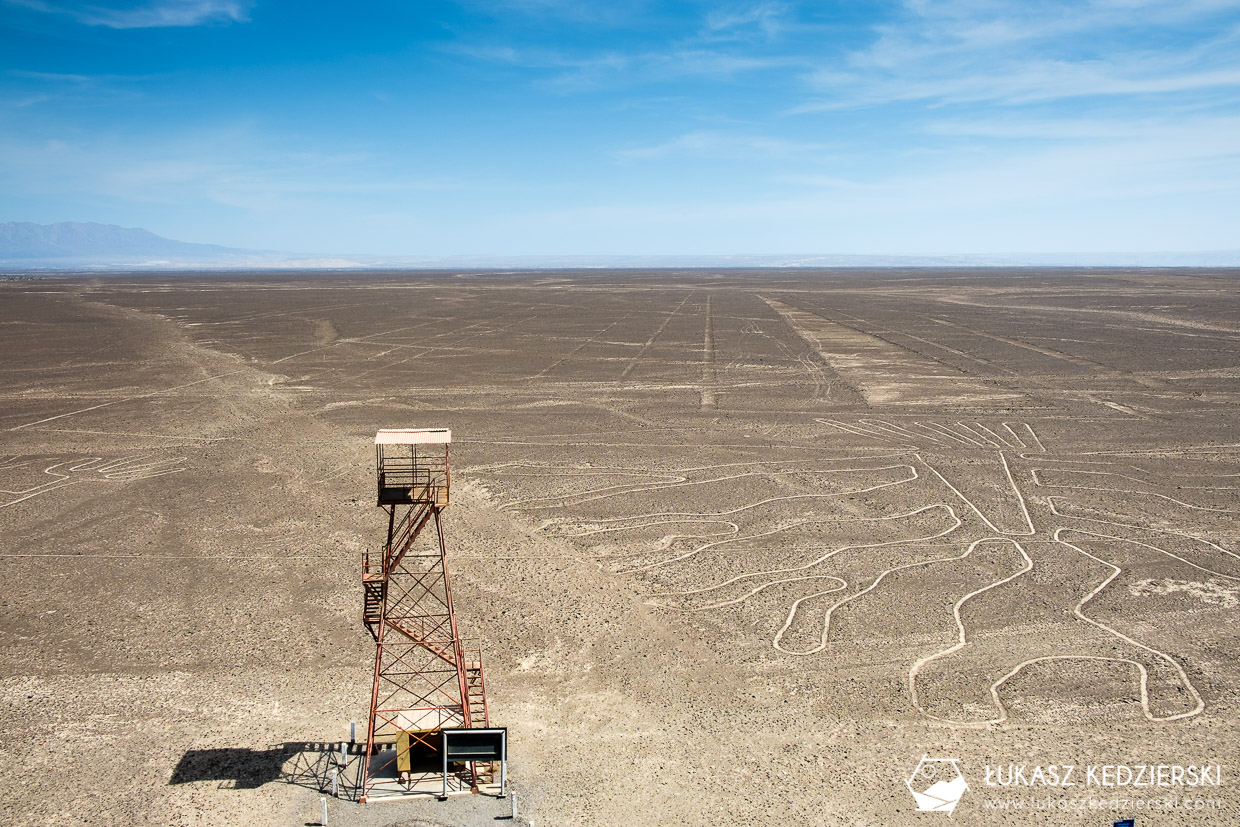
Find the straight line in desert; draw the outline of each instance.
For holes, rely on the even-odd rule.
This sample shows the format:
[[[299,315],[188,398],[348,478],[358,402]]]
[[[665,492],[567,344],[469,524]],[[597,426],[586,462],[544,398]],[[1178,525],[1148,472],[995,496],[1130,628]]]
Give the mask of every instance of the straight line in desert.
[[[972,335],[996,341],[1068,363],[1105,375],[1117,375],[1131,380],[1144,387],[1160,390],[1167,390],[1170,386],[1166,379],[1121,370],[1113,366],[1014,338],[981,331],[961,324],[934,317],[925,317],[935,323],[963,331]],[[1141,416],[1133,410],[1104,400],[1097,400],[1090,397],[1091,401],[1114,408],[1130,415]]]
[[[713,331],[712,297],[708,294],[706,304],[703,349],[702,366],[702,382],[700,408],[715,408],[716,402],[715,386],[716,380],[715,357],[715,345]]]
[[[905,404],[957,404],[1016,398],[1019,394],[997,391],[975,378],[962,373],[922,354],[860,330],[764,296],[758,296],[772,309],[848,383],[859,391],[868,405]]]
[[[16,431],[29,427],[126,402],[144,399],[169,393],[230,376],[250,370],[248,367],[211,376],[198,380],[168,388],[152,391],[115,400],[22,424],[8,429],[10,431]]]
[[[833,313],[867,325],[883,332],[914,340],[928,346],[951,353],[959,357],[968,359],[983,365],[989,369],[1015,376],[1021,375],[1019,371],[1005,367],[971,353],[953,348],[942,343],[921,337],[907,331],[899,331],[877,325],[868,320],[842,311],[838,309],[833,309]]]
[[[656,340],[661,336],[670,322],[679,312],[693,295],[691,291],[682,302],[664,318],[660,325],[645,343],[641,349],[626,366],[620,377],[622,379],[626,378],[651,348]]]
[[[555,368],[571,359],[588,346],[595,343],[606,333],[614,327],[631,318],[632,312],[622,317],[613,321],[597,333],[580,344],[569,353],[545,368],[530,378],[531,382],[544,377]]]
[[[1094,371],[1110,373],[1117,370],[1108,365],[1014,338],[981,331],[961,324],[930,316],[923,316],[931,322],[963,331],[972,335],[1006,344]]]

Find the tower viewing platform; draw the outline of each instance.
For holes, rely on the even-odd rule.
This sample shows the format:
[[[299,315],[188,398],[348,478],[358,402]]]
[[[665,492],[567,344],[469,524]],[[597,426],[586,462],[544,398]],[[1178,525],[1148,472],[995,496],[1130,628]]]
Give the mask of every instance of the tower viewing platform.
[[[375,438],[378,475],[378,505],[422,504],[444,507],[450,503],[450,488],[449,447],[451,440],[451,430],[446,428],[426,428],[422,429],[384,429],[377,432]]]

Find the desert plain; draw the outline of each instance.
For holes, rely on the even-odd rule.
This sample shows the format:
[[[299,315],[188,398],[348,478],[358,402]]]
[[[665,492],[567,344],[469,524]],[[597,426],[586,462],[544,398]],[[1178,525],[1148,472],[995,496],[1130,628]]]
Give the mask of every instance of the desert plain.
[[[360,556],[383,543],[387,520],[375,504],[373,433],[381,427],[451,427],[454,501],[444,514],[459,624],[484,646],[491,723],[510,728],[510,777],[525,820],[542,825],[1107,825],[1126,817],[1141,825],[1240,825],[1240,411],[1240,270],[912,270],[832,271],[634,271],[102,274],[17,275],[0,282],[0,751],[7,776],[0,812],[4,824],[315,824],[331,749],[366,715],[375,647],[361,622]],[[330,799],[332,825],[492,823],[507,807],[476,799],[363,805]],[[1187,767],[1217,767],[1216,784],[1089,784],[1088,768]],[[968,781],[952,813],[918,811],[912,792],[923,757]],[[1015,767],[1074,767],[1073,785],[1011,783]]]

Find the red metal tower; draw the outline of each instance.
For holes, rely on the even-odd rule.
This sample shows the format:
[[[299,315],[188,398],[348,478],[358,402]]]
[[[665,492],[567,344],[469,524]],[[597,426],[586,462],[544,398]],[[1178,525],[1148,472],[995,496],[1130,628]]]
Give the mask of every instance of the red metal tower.
[[[454,612],[441,513],[450,501],[449,429],[403,429],[378,431],[375,438],[378,475],[378,505],[388,513],[388,535],[380,560],[363,559],[364,622],[377,643],[365,757],[360,778],[360,800],[430,790],[422,781],[439,778],[440,731],[445,728],[489,726],[480,649],[466,648],[460,636]],[[470,768],[469,784],[476,787],[477,780]]]

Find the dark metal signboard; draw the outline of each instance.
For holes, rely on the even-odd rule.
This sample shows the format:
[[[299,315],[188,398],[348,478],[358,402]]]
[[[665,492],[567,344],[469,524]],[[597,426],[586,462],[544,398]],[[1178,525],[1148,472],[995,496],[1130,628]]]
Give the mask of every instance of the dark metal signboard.
[[[500,765],[500,798],[506,796],[506,728],[445,728],[441,730],[442,740],[441,753],[443,757],[443,797],[447,797],[448,783],[448,767],[450,762],[491,762],[498,761]]]

